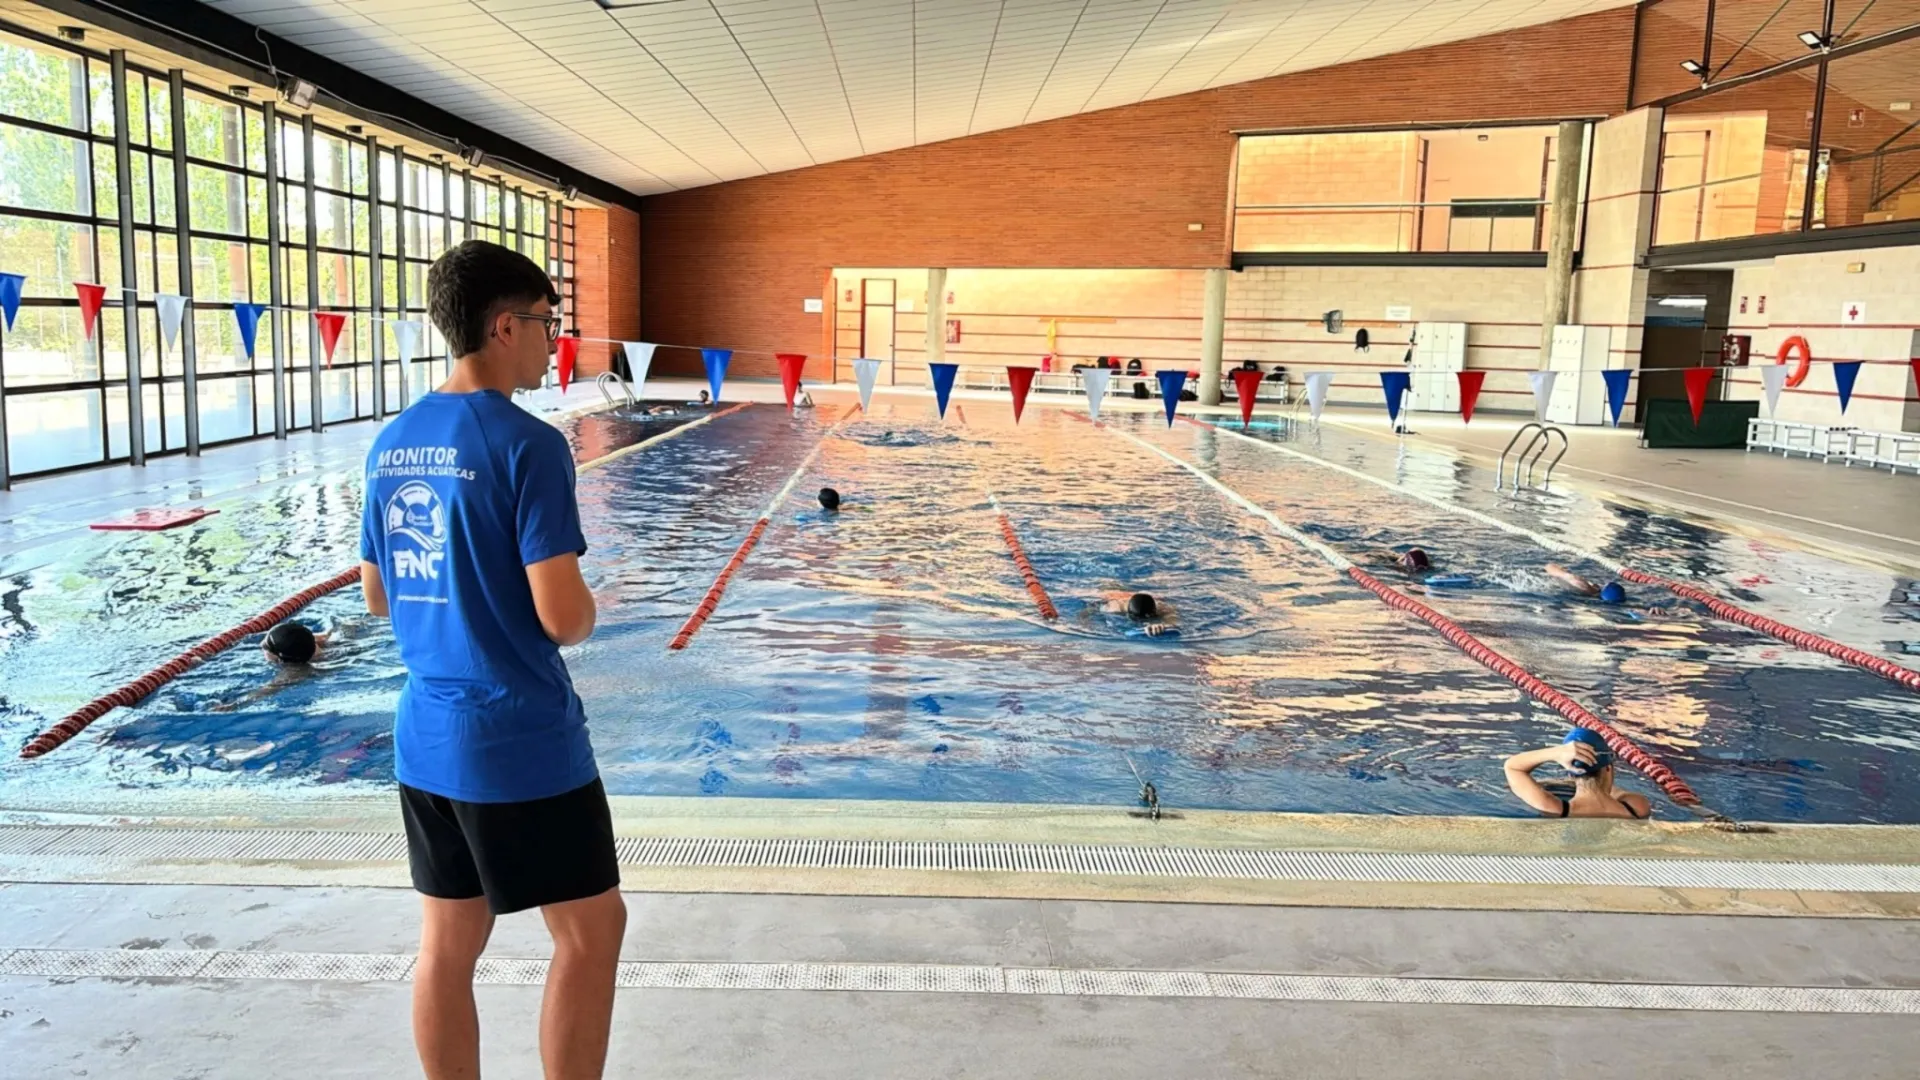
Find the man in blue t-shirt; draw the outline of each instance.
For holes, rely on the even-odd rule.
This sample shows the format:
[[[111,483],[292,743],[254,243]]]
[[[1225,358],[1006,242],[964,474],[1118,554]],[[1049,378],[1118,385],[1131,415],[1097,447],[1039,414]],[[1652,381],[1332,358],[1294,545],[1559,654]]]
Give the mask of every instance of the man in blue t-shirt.
[[[395,718],[395,758],[414,886],[424,896],[422,947],[413,975],[413,1025],[418,1052],[428,1078],[479,1076],[479,1030],[471,980],[497,915],[539,907],[556,943],[539,1030],[547,1076],[598,1077],[604,1068],[619,951],[625,925],[609,806],[597,770],[581,706],[558,648],[586,640],[597,616],[578,561],[586,549],[575,500],[572,452],[559,431],[512,403],[511,392],[540,386],[560,323],[550,279],[529,259],[500,245],[469,240],[444,253],[427,274],[429,312],[456,360],[448,380],[388,423],[368,454],[361,552],[367,610],[390,619],[408,675]]]

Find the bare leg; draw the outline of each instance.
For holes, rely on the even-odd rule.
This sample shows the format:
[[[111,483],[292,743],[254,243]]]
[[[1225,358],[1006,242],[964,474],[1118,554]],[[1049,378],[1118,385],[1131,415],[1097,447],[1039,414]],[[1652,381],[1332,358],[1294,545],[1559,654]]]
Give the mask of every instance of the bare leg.
[[[423,896],[423,928],[420,954],[413,973],[413,1026],[417,1051],[427,1080],[476,1080],[480,1075],[480,1034],[472,983],[476,962],[487,943],[494,921],[484,898],[452,900]]]
[[[540,1049],[547,1080],[598,1080],[604,1071],[615,990],[615,976],[627,917],[623,899],[617,887],[592,897],[541,908],[555,945],[544,996],[540,1028]]]

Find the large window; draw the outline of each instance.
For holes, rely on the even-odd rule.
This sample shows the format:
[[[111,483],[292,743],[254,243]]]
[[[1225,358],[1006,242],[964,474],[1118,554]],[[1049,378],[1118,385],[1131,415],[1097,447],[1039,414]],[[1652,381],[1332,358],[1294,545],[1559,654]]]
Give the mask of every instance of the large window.
[[[1240,139],[1234,222],[1235,252],[1353,252],[1438,253],[1536,252],[1546,250],[1551,208],[1549,194],[1557,155],[1557,125],[1462,129],[1249,136]]]
[[[130,65],[117,88],[108,57],[23,30],[0,27],[0,271],[26,275],[23,302],[12,330],[0,330],[0,425],[4,432],[0,485],[11,479],[132,457],[130,387],[138,382],[144,454],[186,450],[196,421],[200,446],[261,436],[322,423],[373,417],[379,404],[390,414],[446,376],[445,344],[429,324],[414,362],[401,372],[392,321],[407,318],[425,322],[426,268],[452,243],[479,236],[517,248],[548,269],[563,294],[563,314],[572,322],[572,217],[556,194],[406,151],[368,130],[344,130],[190,83],[180,98],[181,145],[175,146],[174,92],[167,75]],[[192,361],[183,341],[163,343],[155,295],[188,294]],[[94,336],[84,334],[73,282],[104,285],[105,301]],[[236,300],[267,305],[249,358],[231,306]],[[321,345],[313,311],[346,316],[330,362]],[[120,169],[115,115],[125,108],[127,169]],[[129,228],[121,228],[122,186],[131,197]],[[182,281],[182,242],[192,284]],[[131,246],[131,276],[121,246]],[[384,368],[383,394],[373,383]]]

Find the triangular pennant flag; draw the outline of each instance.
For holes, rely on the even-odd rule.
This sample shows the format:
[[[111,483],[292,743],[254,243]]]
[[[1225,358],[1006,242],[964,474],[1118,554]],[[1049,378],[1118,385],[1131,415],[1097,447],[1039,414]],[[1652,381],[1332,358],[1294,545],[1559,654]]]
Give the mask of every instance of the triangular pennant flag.
[[[340,334],[344,326],[346,314],[337,312],[314,312],[313,317],[319,331],[325,366],[330,368]]]
[[[1030,366],[1008,366],[1007,371],[1009,386],[1012,394],[1014,417],[1017,425],[1019,421],[1037,369]]]
[[[418,320],[391,320],[389,324],[396,346],[396,361],[402,365],[402,370],[417,358],[420,339],[424,329],[423,323]]]
[[[1187,379],[1187,373],[1183,370],[1160,370],[1156,374],[1167,419],[1168,427],[1172,425],[1183,388]]]
[[[877,379],[877,375],[882,365],[882,360],[862,358],[853,360],[852,364],[856,379],[861,406],[863,413],[869,411],[871,399]]]
[[[1083,388],[1087,396],[1089,417],[1095,421],[1099,419],[1100,408],[1108,391],[1111,377],[1111,368],[1085,368],[1081,370]]]
[[[710,384],[711,402],[716,405],[720,402],[722,384],[730,362],[732,351],[727,349],[702,349],[703,364]]]
[[[655,344],[639,342],[622,342],[623,348],[626,356],[631,383],[631,392],[636,400],[644,400],[644,386],[649,373],[651,360],[657,347]]]
[[[14,273],[0,273],[0,313],[4,314],[5,324],[8,331],[13,328],[15,317],[21,301],[25,280],[25,275]]]
[[[83,324],[84,338],[90,339],[94,334],[98,315],[103,303],[105,291],[104,286],[96,284],[75,282],[74,288],[78,297]]]
[[[186,301],[184,296],[173,294],[160,293],[155,296],[156,309],[165,347],[170,350],[175,344],[183,318]]]
[[[1312,372],[1305,375],[1304,379],[1308,405],[1311,417],[1315,422],[1319,421],[1329,390],[1333,373],[1327,372]]]
[[[1843,415],[1848,407],[1862,361],[1837,361],[1831,364],[1839,397],[1840,408]]]
[[[250,360],[255,357],[258,324],[261,315],[265,309],[265,305],[235,301],[233,308],[245,353]]]
[[[1627,368],[1605,370],[1601,372],[1606,391],[1608,405],[1614,427],[1619,427],[1626,397],[1633,371]]]
[[[953,386],[958,367],[956,363],[928,363],[929,370],[939,413],[943,419]]]
[[[555,339],[558,382],[561,392],[565,393],[573,379],[582,339],[576,335],[567,335]]]
[[[785,399],[789,409],[793,409],[806,358],[804,354],[775,353]]]
[[[1777,415],[1777,405],[1789,374],[1789,366],[1785,364],[1759,366],[1770,418]]]
[[[1551,400],[1557,372],[1553,371],[1536,371],[1528,373],[1536,410],[1536,421],[1545,421],[1548,407]]]
[[[1456,371],[1460,394],[1460,409],[1463,425],[1470,423],[1477,400],[1482,390],[1487,373],[1483,371]]]
[[[1718,370],[1714,367],[1694,367],[1683,372],[1686,393],[1694,423],[1697,427],[1703,412],[1708,385]]]
[[[1243,424],[1243,429],[1249,425],[1258,390],[1264,377],[1260,371],[1242,368],[1233,370],[1232,376],[1238,395],[1238,401]]]
[[[1912,368],[1916,389],[1920,389],[1920,356],[1910,360],[1910,364]]]
[[[1411,381],[1411,373],[1406,371],[1386,371],[1379,374],[1385,396],[1391,424],[1398,421],[1403,397],[1409,392]]]

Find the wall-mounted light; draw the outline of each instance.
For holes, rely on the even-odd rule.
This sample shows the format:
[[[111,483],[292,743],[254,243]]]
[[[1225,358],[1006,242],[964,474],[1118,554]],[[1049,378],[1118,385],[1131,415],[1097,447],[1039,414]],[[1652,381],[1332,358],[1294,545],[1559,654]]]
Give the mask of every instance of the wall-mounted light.
[[[289,77],[284,80],[281,90],[281,94],[284,101],[295,108],[304,110],[310,107],[317,91],[316,85],[306,80],[295,77]]]
[[[1699,60],[1687,59],[1680,62],[1681,68],[1690,74],[1705,80],[1707,76],[1706,68]]]
[[[579,190],[577,186],[568,184],[562,193],[565,200],[570,202],[576,200],[579,195]]]
[[[1821,50],[1828,47],[1830,39],[1815,31],[1808,30],[1802,32],[1797,35],[1800,41],[1811,50]]]
[[[471,167],[477,168],[482,165],[485,159],[485,152],[479,148],[462,144],[459,151],[462,160]]]
[[[60,38],[72,43],[83,43],[86,35],[85,28],[76,26],[60,26],[57,31]]]
[[[235,84],[228,87],[228,95],[238,98],[245,99],[250,97],[250,87],[243,84]]]

